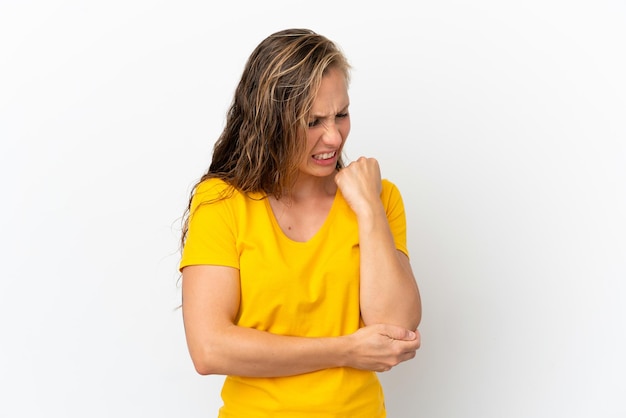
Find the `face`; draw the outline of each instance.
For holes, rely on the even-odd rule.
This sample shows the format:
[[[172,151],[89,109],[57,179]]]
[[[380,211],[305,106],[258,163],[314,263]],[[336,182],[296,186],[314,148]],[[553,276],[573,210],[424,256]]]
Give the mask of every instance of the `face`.
[[[339,69],[331,68],[323,78],[318,92],[314,100],[308,120],[307,137],[307,152],[300,165],[300,175],[319,177],[324,177],[334,174],[337,162],[346,139],[350,131],[350,119],[348,111],[349,99],[345,77]]]

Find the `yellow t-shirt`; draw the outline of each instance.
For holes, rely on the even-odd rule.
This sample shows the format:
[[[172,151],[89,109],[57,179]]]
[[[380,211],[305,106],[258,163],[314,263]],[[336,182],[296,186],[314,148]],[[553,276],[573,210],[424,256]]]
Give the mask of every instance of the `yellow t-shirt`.
[[[357,219],[339,190],[326,220],[316,235],[306,242],[295,242],[284,235],[273,214],[268,200],[260,193],[246,195],[227,186],[222,180],[210,179],[200,184],[193,197],[188,233],[180,266],[207,264],[230,266],[240,270],[241,298],[237,325],[281,335],[312,337],[330,337],[351,334],[361,327],[359,300],[359,243]],[[227,376],[222,391],[223,406],[220,410],[220,418],[300,417],[351,418],[381,418],[386,416],[382,388],[375,372],[339,367],[289,377],[263,378]],[[382,199],[397,248],[407,254],[405,215],[402,199],[396,186],[384,179]]]

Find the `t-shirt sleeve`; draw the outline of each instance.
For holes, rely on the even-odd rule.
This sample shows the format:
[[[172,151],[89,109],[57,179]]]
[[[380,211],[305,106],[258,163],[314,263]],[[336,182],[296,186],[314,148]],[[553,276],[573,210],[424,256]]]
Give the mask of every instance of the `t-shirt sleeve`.
[[[400,192],[396,185],[387,180],[383,180],[383,190],[381,197],[392,234],[395,242],[396,248],[409,256],[407,245],[406,228],[406,216],[402,197]]]
[[[191,265],[218,265],[239,268],[239,259],[236,239],[237,235],[235,218],[232,202],[234,192],[222,181],[213,179],[201,183],[196,189],[192,198],[189,215],[188,230],[182,253],[179,269]]]

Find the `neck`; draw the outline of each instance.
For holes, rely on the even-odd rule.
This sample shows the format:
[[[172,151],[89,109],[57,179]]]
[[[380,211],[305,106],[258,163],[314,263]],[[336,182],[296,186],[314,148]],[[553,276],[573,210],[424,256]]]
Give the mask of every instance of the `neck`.
[[[284,199],[294,202],[323,198],[336,195],[337,186],[334,180],[335,174],[325,177],[306,176],[306,177],[299,176],[296,180],[292,189],[285,195]]]

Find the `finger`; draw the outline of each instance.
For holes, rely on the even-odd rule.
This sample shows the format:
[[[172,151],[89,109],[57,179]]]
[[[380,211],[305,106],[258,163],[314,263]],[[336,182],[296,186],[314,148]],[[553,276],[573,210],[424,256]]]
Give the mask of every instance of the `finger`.
[[[386,335],[390,338],[397,340],[401,340],[410,341],[417,339],[417,334],[410,330],[401,327],[390,325],[386,325],[383,331],[384,335]]]

